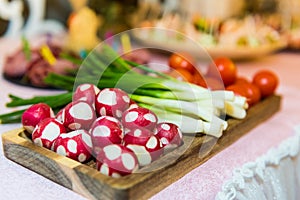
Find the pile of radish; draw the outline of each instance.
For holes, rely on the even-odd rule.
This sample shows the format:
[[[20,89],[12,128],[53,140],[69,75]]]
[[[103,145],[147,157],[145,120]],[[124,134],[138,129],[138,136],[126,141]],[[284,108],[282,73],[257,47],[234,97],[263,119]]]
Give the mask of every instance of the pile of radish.
[[[51,107],[44,103],[34,104],[25,111],[22,116],[22,122],[23,126],[31,135],[33,143],[54,151],[59,154],[83,163],[96,158],[96,167],[102,173],[114,177],[118,177],[133,173],[138,168],[149,164],[171,149],[178,147],[183,143],[182,134],[177,125],[171,123],[165,122],[158,123],[158,119],[155,113],[146,108],[140,107],[132,101],[127,93],[120,89],[116,88],[105,88],[100,91],[95,85],[89,84],[81,84],[76,89],[73,95],[73,101],[60,110],[55,116]]]

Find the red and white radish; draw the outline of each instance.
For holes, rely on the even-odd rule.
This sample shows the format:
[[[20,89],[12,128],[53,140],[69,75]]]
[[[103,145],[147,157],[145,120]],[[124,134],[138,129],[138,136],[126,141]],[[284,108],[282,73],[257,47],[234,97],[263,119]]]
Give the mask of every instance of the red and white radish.
[[[169,149],[177,148],[179,146],[183,143],[182,136],[182,134],[178,126],[172,123],[170,123],[164,122],[166,123],[160,123],[158,124],[156,129],[155,134],[160,140],[164,148]]]
[[[66,133],[60,134],[54,144],[53,149],[55,152],[63,156],[65,156],[82,163],[85,162],[90,159],[92,155],[91,150],[92,152],[92,143],[91,138],[87,131],[82,129],[81,130],[77,130]]]
[[[144,128],[148,129],[152,131],[156,127],[158,120],[157,116],[151,111],[149,109],[140,107],[136,107],[138,108],[134,108],[126,110],[123,114],[122,119],[122,123],[124,127],[125,128],[130,130],[133,129],[140,128]]]
[[[73,95],[73,101],[77,101],[79,100],[88,102],[94,109],[95,107],[95,102],[96,96],[100,91],[98,87],[92,84],[84,83],[86,84],[82,84],[77,87]]]
[[[87,130],[89,129],[91,124],[95,121],[96,117],[96,114],[93,107],[91,105],[84,101],[76,101],[68,104],[64,109],[62,113],[63,122],[64,126],[71,130],[85,129]]]
[[[59,110],[55,116],[56,119],[62,123],[63,123],[64,119],[62,118],[64,118],[63,113],[64,115],[64,108],[60,109],[62,110]]]
[[[116,88],[107,88],[100,91],[96,98],[96,102],[95,103],[96,107],[96,111],[99,116],[111,116],[117,118],[121,118],[124,111],[129,108],[130,99],[127,93],[120,89]]]
[[[53,118],[47,118],[38,123],[37,125],[33,131],[32,134],[32,140],[36,145],[44,147],[48,149],[51,149],[53,144],[59,136],[60,134],[65,133],[66,133],[66,130],[62,123],[57,120]]]
[[[53,111],[51,107],[44,103],[39,103],[31,106],[23,113],[22,118],[22,124],[25,129],[30,133],[32,133],[33,130],[38,123],[44,119],[54,117],[54,115]]]
[[[127,110],[133,109],[134,108],[138,108],[139,106],[136,102],[131,99],[130,98],[129,108]]]
[[[92,140],[94,151],[97,155],[100,152],[101,148],[111,144],[121,144],[123,136],[123,130],[121,122],[117,119],[113,117],[109,116],[104,116],[97,118],[95,122],[92,125],[89,131],[90,134],[92,138]]]
[[[136,129],[130,131],[125,135],[123,139],[124,145],[125,146],[133,151],[137,157],[140,166],[144,166],[159,158],[162,154],[163,152],[162,145],[158,137],[157,137],[150,131],[146,129]]]
[[[96,168],[103,174],[116,178],[130,174],[134,172],[138,169],[138,163],[137,159],[135,155],[132,151],[125,147],[121,145],[117,144],[112,144],[103,148],[100,152],[97,157]]]

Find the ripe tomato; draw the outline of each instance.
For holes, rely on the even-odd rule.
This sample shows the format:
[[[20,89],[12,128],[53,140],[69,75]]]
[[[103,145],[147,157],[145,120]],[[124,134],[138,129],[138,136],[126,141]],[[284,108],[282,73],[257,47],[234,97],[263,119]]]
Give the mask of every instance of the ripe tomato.
[[[200,86],[207,88],[207,85],[205,81],[203,76],[198,72],[195,72],[193,76],[193,83]]]
[[[246,87],[241,84],[234,84],[229,86],[228,87],[227,85],[226,90],[231,91],[232,91],[237,95],[245,97],[247,97],[248,94],[247,91]]]
[[[193,82],[193,75],[188,71],[184,69],[176,69],[178,70],[173,70],[168,74],[171,76],[177,79],[177,80],[189,82]]]
[[[194,73],[195,70],[194,65],[195,61],[193,60],[191,56],[185,53],[174,53],[170,56],[169,61],[169,66],[174,69],[183,69],[189,71],[190,73]]]
[[[239,84],[250,83],[248,79],[244,77],[237,77],[235,83],[233,84]]]
[[[261,70],[254,75],[252,83],[256,85],[260,90],[261,94],[263,98],[271,95],[274,93],[277,87],[279,80],[278,82],[278,78],[273,72],[266,70]]]
[[[224,90],[224,85],[222,81],[222,80],[217,79],[212,77],[205,77],[206,84],[208,89],[213,90]]]
[[[237,77],[237,68],[233,61],[227,58],[221,57],[213,60],[213,62],[215,65],[215,66],[212,64],[210,65],[207,73],[208,76],[217,77],[220,75],[223,81],[225,86],[228,86],[234,83]],[[215,69],[217,68],[217,70]],[[215,67],[216,65],[216,68]]]
[[[239,84],[244,87],[247,94],[247,104],[248,102],[249,106],[251,106],[259,102],[261,98],[261,94],[259,89],[256,85],[249,83],[245,83],[243,84]]]

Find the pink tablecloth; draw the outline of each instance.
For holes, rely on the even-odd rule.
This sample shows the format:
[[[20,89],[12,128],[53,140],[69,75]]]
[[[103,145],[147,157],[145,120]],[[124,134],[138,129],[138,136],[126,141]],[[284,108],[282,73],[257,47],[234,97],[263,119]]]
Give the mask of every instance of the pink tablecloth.
[[[277,93],[283,95],[282,110],[264,123],[258,126],[232,145],[199,167],[187,174],[182,178],[152,197],[153,200],[164,199],[214,199],[218,191],[220,191],[223,183],[232,176],[233,169],[241,166],[248,161],[252,161],[272,147],[277,146],[280,142],[294,134],[293,127],[300,123],[300,108],[299,104],[300,98],[299,90],[300,84],[300,78],[298,78],[300,73],[300,55],[289,52],[282,52],[277,54],[268,56],[255,61],[241,63],[237,63],[239,74],[250,78],[258,69],[270,69],[277,73],[281,80]],[[54,199],[61,200],[84,199],[83,197],[23,167],[16,164],[5,158],[1,148],[0,159],[0,199],[21,199],[26,200],[37,199],[50,200]],[[1,90],[0,97],[0,114],[9,111],[4,105],[8,100],[7,93],[13,93],[24,97],[28,97],[37,94],[48,94],[53,92],[17,86],[6,81],[1,76],[0,81]],[[15,45],[11,45],[13,41],[4,40],[0,40],[0,61],[8,53],[15,49]],[[0,133],[19,127],[20,124],[12,125],[0,125]]]

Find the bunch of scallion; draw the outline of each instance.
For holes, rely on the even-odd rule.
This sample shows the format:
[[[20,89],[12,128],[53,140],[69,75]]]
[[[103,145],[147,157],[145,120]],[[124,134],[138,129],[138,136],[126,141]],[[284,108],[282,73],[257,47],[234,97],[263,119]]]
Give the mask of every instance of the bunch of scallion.
[[[58,110],[67,104],[72,101],[72,94],[74,89],[79,85],[85,83],[95,84],[100,88],[119,88],[127,92],[133,100],[141,106],[151,110],[158,116],[159,121],[170,122],[177,124],[183,133],[190,134],[201,133],[219,137],[228,126],[226,121],[225,116],[241,119],[246,116],[247,103],[245,97],[235,96],[233,92],[221,90],[217,91],[211,91],[205,88],[189,83],[177,80],[164,74],[142,65],[121,58],[116,52],[106,45],[103,45],[90,53],[87,58],[83,61],[81,66],[78,70],[70,72],[70,75],[60,75],[51,73],[46,77],[45,81],[48,85],[65,90],[65,93],[51,96],[36,96],[29,99],[25,99],[10,94],[11,102],[7,103],[7,107],[15,107],[34,104],[41,102],[46,103],[55,110]],[[20,122],[21,116],[24,110],[21,110],[11,113],[0,115],[0,123]],[[146,75],[150,73],[155,76]],[[136,69],[140,69],[138,73]]]

